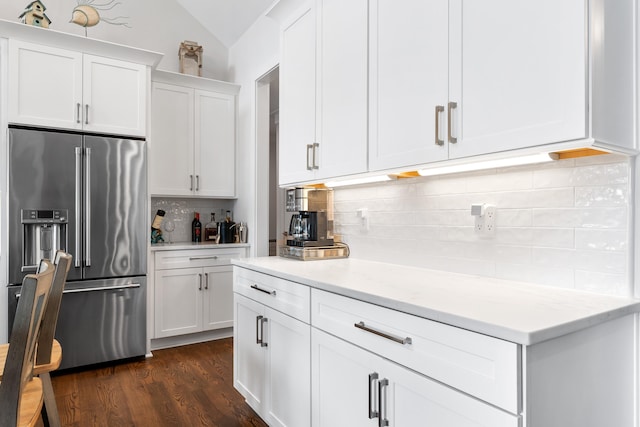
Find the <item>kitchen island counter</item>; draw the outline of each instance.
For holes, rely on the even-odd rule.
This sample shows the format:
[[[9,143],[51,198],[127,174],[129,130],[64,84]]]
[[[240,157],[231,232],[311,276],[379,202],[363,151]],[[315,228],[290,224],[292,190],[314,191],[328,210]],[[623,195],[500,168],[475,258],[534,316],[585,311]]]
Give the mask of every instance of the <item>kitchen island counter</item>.
[[[234,259],[234,265],[385,307],[524,345],[532,345],[630,314],[640,312],[640,299],[603,295],[570,289],[565,289],[486,277],[453,273],[392,264],[352,259],[343,259],[306,262],[278,257]]]

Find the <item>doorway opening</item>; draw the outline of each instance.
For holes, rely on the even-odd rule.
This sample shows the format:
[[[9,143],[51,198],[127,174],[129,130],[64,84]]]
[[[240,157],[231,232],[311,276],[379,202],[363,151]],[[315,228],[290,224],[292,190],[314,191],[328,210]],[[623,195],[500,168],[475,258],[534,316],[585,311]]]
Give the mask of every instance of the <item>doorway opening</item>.
[[[277,242],[284,230],[284,205],[285,191],[278,187],[278,150],[279,128],[279,68],[277,65],[256,81],[256,224],[256,234],[255,239],[257,256],[277,256]]]

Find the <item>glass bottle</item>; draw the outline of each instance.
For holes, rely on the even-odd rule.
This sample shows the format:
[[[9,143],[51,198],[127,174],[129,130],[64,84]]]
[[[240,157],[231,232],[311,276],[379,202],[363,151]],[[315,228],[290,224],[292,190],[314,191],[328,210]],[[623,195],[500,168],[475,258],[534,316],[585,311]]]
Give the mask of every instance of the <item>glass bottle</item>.
[[[200,221],[200,217],[198,212],[194,212],[194,219],[192,222],[192,242],[201,242],[202,240],[201,230],[202,226]]]
[[[217,224],[215,220],[215,213],[211,213],[211,221],[205,225],[204,236],[204,241],[207,242],[212,243],[216,241],[217,235]]]

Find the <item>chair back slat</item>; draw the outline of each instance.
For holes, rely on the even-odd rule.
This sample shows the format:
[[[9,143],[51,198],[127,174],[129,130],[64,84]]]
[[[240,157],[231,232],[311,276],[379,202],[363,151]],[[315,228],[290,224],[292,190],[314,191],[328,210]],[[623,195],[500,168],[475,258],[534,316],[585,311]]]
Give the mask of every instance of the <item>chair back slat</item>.
[[[28,382],[32,379],[35,360],[36,346],[39,336],[41,322],[53,280],[55,267],[48,260],[42,260],[40,266],[38,274],[25,276],[23,282],[12,331],[2,380],[0,384],[0,426],[13,426],[17,425],[21,396]]]
[[[53,343],[58,317],[60,307],[67,276],[72,264],[72,256],[63,251],[57,251],[54,261],[55,271],[52,284],[42,322],[42,326],[37,348],[36,364],[41,365],[50,363]]]

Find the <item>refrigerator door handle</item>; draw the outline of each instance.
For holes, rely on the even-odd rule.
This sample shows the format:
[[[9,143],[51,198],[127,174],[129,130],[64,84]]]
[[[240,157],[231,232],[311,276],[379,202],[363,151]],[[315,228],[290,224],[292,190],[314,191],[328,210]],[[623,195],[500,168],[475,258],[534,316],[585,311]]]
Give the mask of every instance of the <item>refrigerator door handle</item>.
[[[91,191],[91,148],[87,147],[85,155],[86,168],[85,169],[85,267],[91,267],[91,197],[90,199]]]
[[[82,233],[81,226],[82,219],[81,217],[82,213],[81,200],[81,194],[82,188],[81,184],[82,180],[82,147],[75,147],[75,243],[74,264],[76,268],[81,267],[81,255],[80,242]]]

